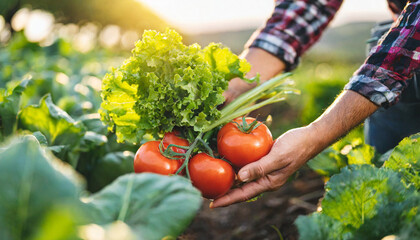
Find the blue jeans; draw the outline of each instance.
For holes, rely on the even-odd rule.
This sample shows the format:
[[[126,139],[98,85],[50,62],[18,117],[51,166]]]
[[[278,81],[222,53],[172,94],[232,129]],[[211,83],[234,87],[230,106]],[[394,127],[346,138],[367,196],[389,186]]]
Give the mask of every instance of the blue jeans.
[[[365,121],[364,130],[366,143],[376,148],[377,152],[384,153],[393,148],[404,138],[415,133],[420,132],[420,99],[415,99],[412,93],[415,90],[413,80],[402,94],[407,97],[411,97],[409,101],[401,99],[398,103],[388,109],[380,108]]]
[[[420,132],[420,74],[418,74],[412,79],[408,80],[408,86],[402,93],[400,97],[400,101],[396,104],[387,109],[380,108],[365,121],[364,132],[366,143],[376,148],[377,152],[384,153],[393,148],[404,138],[415,133]],[[382,36],[384,28],[386,32],[389,28],[384,27],[385,24],[378,24],[372,31],[372,40],[378,39],[377,36]],[[376,45],[376,41],[370,41],[368,48]]]

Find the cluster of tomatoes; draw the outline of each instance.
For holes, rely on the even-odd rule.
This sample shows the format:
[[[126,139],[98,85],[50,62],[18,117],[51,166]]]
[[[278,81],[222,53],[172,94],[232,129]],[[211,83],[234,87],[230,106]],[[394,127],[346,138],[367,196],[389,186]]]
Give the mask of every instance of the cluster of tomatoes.
[[[252,162],[256,161],[267,154],[271,149],[273,142],[272,135],[266,125],[252,118],[238,118],[222,127],[217,135],[217,151],[220,158],[216,158],[204,152],[198,153],[188,160],[187,169],[179,171],[180,167],[184,164],[185,158],[179,157],[169,157],[162,153],[162,149],[167,149],[169,146],[175,156],[183,156],[188,150],[190,143],[173,132],[166,133],[161,141],[150,141],[142,145],[136,153],[134,161],[134,169],[136,173],[151,172],[166,175],[176,174],[178,172],[183,175],[187,171],[193,185],[201,191],[204,198],[215,199],[225,194],[232,188],[235,178],[235,171]]]

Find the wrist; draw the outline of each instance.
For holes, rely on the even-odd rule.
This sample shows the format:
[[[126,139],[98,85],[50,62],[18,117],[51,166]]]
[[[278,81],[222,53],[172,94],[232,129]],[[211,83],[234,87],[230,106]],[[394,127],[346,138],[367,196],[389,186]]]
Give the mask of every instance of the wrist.
[[[247,60],[251,65],[251,69],[247,76],[249,78],[254,77],[258,72],[260,75],[260,79],[263,81],[270,79],[275,76],[284,71],[286,67],[285,63],[281,60],[275,56],[268,52],[262,49],[258,48],[248,48],[250,49],[245,49],[241,56]]]

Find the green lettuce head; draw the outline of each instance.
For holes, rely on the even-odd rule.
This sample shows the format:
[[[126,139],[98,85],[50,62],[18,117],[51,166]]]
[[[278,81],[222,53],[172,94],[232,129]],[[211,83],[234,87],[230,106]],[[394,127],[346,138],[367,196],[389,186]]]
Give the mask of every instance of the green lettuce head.
[[[212,43],[203,49],[197,44],[187,46],[182,43],[182,38],[176,31],[167,29],[164,33],[153,31],[145,31],[141,40],[137,42],[135,47],[132,51],[133,55],[118,68],[112,69],[110,73],[106,74],[102,83],[102,101],[100,112],[102,121],[109,126],[109,130],[116,131],[118,141],[123,142],[139,143],[145,134],[151,134],[155,136],[162,133],[172,131],[174,127],[184,127],[199,132],[216,120],[220,118],[220,113],[217,106],[223,103],[225,99],[222,94],[228,87],[228,81],[236,77],[243,78],[246,72],[250,71],[250,65],[245,60],[240,59],[227,48],[223,47],[219,44]]]

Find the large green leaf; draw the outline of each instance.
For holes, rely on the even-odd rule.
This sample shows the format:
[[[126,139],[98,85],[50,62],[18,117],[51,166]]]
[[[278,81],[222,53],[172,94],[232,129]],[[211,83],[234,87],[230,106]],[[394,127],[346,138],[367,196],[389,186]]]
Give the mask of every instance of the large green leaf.
[[[420,133],[418,133],[402,140],[396,148],[392,152],[388,160],[385,162],[384,167],[391,169],[398,172],[402,175],[403,181],[407,186],[411,185],[415,186],[417,190],[420,190]]]
[[[38,106],[29,106],[22,109],[19,118],[21,126],[34,132],[39,131],[45,135],[51,145],[64,145],[69,144],[71,145],[80,140],[84,133],[84,129],[83,125],[72,118],[64,111],[59,108],[53,103],[50,95],[48,94],[42,98]]]
[[[379,206],[393,202],[402,202],[406,193],[406,189],[402,183],[397,173],[387,169],[379,169],[369,165],[351,165],[344,168],[340,174],[334,175],[326,185],[326,192],[325,197],[322,202],[323,213],[339,221],[345,225],[354,228],[358,228],[368,219],[374,217],[377,213]]]
[[[132,173],[122,176],[98,193],[85,200],[92,215],[93,221],[97,224],[106,225],[118,220],[122,221],[129,225],[137,235],[138,239],[144,239],[148,240],[161,239],[166,236],[176,237],[186,228],[197,212],[201,204],[201,196],[198,190],[194,188],[188,180],[179,176],[163,176],[149,173],[137,174]]]
[[[69,177],[68,173],[74,173],[70,167],[64,165],[56,160],[42,149],[34,136],[28,136],[22,138],[14,139],[10,145],[0,149],[0,239],[26,239],[35,234],[41,226],[42,223],[54,206],[64,208],[78,203],[78,187]],[[63,225],[56,224],[56,231],[62,230]]]
[[[77,122],[64,111],[62,110],[53,103],[50,95],[48,94],[41,99],[39,105],[35,106],[28,106],[21,110],[19,117],[19,121],[20,127],[35,132],[39,131],[46,137],[50,146],[56,146],[56,148],[51,148],[59,158],[70,163],[75,167],[77,164],[78,156],[78,152],[73,150],[79,145],[81,140],[84,135],[85,131],[83,124]]]

